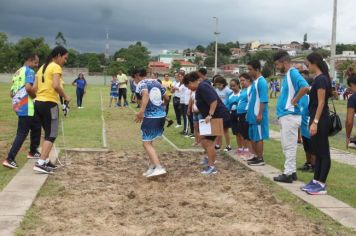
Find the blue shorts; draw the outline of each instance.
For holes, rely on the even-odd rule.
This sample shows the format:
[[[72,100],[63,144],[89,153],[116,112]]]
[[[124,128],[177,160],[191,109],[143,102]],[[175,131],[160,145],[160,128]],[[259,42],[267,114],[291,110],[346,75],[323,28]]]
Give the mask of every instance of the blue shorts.
[[[157,138],[162,136],[164,130],[165,118],[166,117],[160,118],[147,118],[145,117],[141,126],[141,129],[142,141],[146,142],[151,141],[152,141]]]
[[[193,113],[193,122],[198,123],[199,121],[199,120],[203,119],[202,115],[199,113]]]
[[[250,124],[249,127],[249,137],[251,141],[256,142],[268,139],[269,137],[269,133],[268,124],[260,123],[262,124]]]
[[[111,98],[118,98],[119,96],[118,92],[111,92],[110,95]]]

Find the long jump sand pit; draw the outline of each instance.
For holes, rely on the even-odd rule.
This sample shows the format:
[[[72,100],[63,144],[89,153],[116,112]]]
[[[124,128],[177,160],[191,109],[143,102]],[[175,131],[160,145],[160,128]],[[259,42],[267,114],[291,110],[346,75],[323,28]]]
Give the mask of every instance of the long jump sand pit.
[[[146,168],[145,154],[127,152],[122,154],[113,152],[105,154],[71,154],[68,160],[69,165],[61,169],[54,175],[50,177],[45,188],[50,189],[51,194],[41,194],[34,204],[34,208],[41,219],[41,224],[25,233],[29,235],[208,235],[325,235],[318,226],[295,214],[291,208],[274,197],[270,189],[266,186],[258,175],[245,169],[232,160],[219,156],[217,165],[219,173],[212,176],[202,176],[200,172],[201,168],[199,164],[201,157],[195,153],[161,153],[162,160],[169,173],[164,177],[149,180],[141,175]]]

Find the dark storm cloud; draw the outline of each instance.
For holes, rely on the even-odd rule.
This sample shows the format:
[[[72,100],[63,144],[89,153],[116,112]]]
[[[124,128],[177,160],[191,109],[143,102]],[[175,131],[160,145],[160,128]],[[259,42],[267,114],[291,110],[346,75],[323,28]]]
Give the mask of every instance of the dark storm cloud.
[[[274,0],[265,1],[257,0],[207,0],[201,1],[177,0],[133,0],[101,1],[97,0],[85,1],[71,0],[54,1],[34,0],[30,1],[20,0],[0,0],[0,31],[5,31],[14,39],[25,36],[37,37],[44,36],[48,42],[53,44],[56,33],[61,30],[67,39],[69,46],[84,51],[103,51],[105,42],[105,33],[108,28],[110,33],[112,51],[136,41],[141,41],[153,51],[168,48],[183,48],[190,47],[200,44],[206,44],[214,40],[213,34],[214,26],[213,16],[219,16],[219,30],[223,34],[219,37],[223,41],[242,41],[261,40],[265,42],[288,42],[292,40],[302,40],[303,34],[307,32],[311,41],[328,42],[330,37],[330,31],[332,0],[304,0],[296,1]],[[356,6],[355,2],[351,0],[340,1],[339,39],[346,41],[354,41],[349,34],[342,33],[356,29],[351,23],[354,15],[347,10]]]

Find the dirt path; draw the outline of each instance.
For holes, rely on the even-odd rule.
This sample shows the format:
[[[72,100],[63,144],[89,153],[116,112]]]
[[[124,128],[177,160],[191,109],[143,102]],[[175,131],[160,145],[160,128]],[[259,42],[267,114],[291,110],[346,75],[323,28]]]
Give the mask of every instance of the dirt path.
[[[219,174],[207,177],[200,174],[199,158],[196,154],[162,153],[162,159],[169,172],[166,177],[150,181],[141,176],[146,167],[144,155],[139,153],[111,153],[99,156],[93,156],[82,154],[70,157],[71,164],[51,177],[47,186],[47,194],[39,196],[34,204],[34,208],[46,226],[39,225],[34,229],[25,231],[27,235],[183,235],[325,235],[317,225],[310,223],[294,214],[290,207],[278,201],[255,173],[248,171],[229,159],[219,157]]]

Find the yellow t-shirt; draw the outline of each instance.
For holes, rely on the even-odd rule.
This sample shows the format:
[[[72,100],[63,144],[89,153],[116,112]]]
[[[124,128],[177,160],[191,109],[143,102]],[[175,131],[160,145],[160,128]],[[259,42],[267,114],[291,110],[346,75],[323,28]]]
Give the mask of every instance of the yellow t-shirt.
[[[37,91],[35,100],[40,101],[59,103],[60,103],[59,95],[54,89],[52,85],[53,81],[53,75],[55,74],[59,74],[60,76],[60,84],[63,89],[63,87],[62,70],[61,66],[60,66],[54,62],[51,62],[47,67],[44,74],[44,81],[43,83],[42,76],[43,67],[42,65],[36,74],[36,80],[38,80],[38,89]]]
[[[117,75],[117,79],[119,83],[124,83],[124,82],[128,81],[127,76],[124,74],[120,74],[122,75]],[[127,84],[120,84],[119,87],[120,88],[127,88]]]
[[[166,93],[168,96],[172,96],[172,94],[173,82],[171,80],[165,81],[167,80],[162,80],[162,85],[165,89],[166,87]]]

